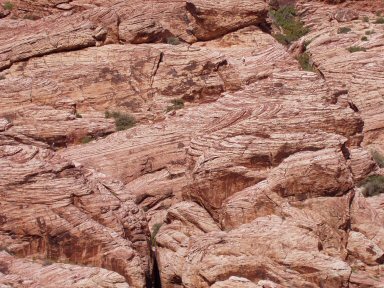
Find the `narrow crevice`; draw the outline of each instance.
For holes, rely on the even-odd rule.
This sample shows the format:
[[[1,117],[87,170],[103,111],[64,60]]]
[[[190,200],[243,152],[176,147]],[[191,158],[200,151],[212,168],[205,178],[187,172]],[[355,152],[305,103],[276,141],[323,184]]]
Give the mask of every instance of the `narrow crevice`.
[[[351,101],[348,101],[349,107],[355,112],[359,112],[359,110],[357,106]]]
[[[153,74],[153,80],[154,78],[157,74],[158,68],[159,70],[160,65],[163,61],[164,53],[162,52],[160,52],[159,59],[156,66],[155,70]],[[153,84],[153,81],[152,82]]]
[[[152,279],[151,288],[160,288],[162,287],[161,282],[160,272],[159,269],[156,255],[156,251],[154,251],[153,254],[153,262]]]
[[[154,71],[150,80],[150,88],[152,91],[152,97],[154,97],[155,93],[156,92],[152,90],[154,81],[156,76],[161,63],[163,62],[164,53],[162,52],[160,52],[158,61],[156,62],[158,63],[155,63]]]

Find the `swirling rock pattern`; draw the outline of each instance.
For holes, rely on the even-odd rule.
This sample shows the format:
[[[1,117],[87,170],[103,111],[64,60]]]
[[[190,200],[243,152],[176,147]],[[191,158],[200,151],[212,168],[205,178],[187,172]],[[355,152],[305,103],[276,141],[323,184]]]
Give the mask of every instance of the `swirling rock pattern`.
[[[15,1],[12,7],[2,7],[0,13],[0,244],[0,287],[152,287],[160,282],[163,288],[184,288],[381,287],[384,282],[384,194],[366,198],[359,184],[372,174],[384,174],[371,155],[371,150],[383,151],[383,46],[383,24],[375,23],[381,4],[374,1],[296,1],[297,14],[311,31],[289,48],[280,45],[270,34],[268,10],[293,1],[232,0],[218,1],[205,0],[61,1]],[[106,111],[128,113],[136,119],[137,125],[129,130],[117,132],[115,120],[104,115]],[[295,57],[305,49],[316,72],[303,71]],[[349,52],[351,46],[362,46],[366,51]],[[337,33],[344,26],[351,27],[350,33]]]

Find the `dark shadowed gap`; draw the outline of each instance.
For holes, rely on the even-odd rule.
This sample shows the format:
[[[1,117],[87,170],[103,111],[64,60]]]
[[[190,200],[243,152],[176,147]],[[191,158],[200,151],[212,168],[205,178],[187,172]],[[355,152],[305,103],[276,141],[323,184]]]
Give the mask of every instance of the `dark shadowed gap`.
[[[156,255],[156,253],[154,253],[154,257],[153,272],[152,282],[153,288],[160,288],[163,286],[161,285],[160,272],[158,266]]]

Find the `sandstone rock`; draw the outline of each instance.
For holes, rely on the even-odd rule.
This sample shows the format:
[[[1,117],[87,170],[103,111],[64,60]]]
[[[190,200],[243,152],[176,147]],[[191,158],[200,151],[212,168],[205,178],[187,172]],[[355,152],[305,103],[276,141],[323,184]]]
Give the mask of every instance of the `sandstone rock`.
[[[306,38],[314,40],[308,46],[309,51],[312,56],[312,60],[317,68],[324,75],[325,79],[333,89],[336,95],[348,95],[350,104],[355,110],[360,112],[365,123],[364,127],[364,141],[366,145],[372,144],[381,145],[381,128],[380,124],[382,115],[382,83],[381,79],[382,75],[381,55],[384,50],[384,43],[381,36],[384,34],[383,26],[357,21],[350,22],[347,26],[351,28],[351,32],[344,34],[337,34],[338,29],[346,25],[335,22],[329,22],[319,21],[324,15],[338,11],[336,6],[328,6],[317,3],[308,4],[303,1],[297,6],[303,11],[305,11],[303,20],[309,25],[315,27]],[[347,49],[354,46],[363,47],[367,52],[360,52],[350,53]],[[366,1],[348,1],[345,3],[356,3],[356,5],[372,5]],[[366,36],[368,41],[362,41],[362,36]],[[372,14],[367,14],[367,17],[374,18]],[[365,35],[371,31],[375,32],[370,35]],[[376,4],[376,9],[379,9],[380,4]]]
[[[102,119],[105,111],[110,110],[126,111],[133,114],[138,121],[146,122],[164,118],[171,100],[182,95],[183,99],[194,103],[214,101],[225,91],[235,91],[274,72],[286,70],[295,65],[288,55],[272,38],[254,26],[234,33],[208,45],[197,45],[193,47],[165,45],[140,45],[139,47],[131,45],[111,45],[83,50],[49,55],[18,64],[4,72],[0,85],[5,95],[0,101],[0,106],[4,112],[0,115],[13,119],[14,131],[29,135],[35,134],[35,138],[61,146],[78,141],[84,135],[100,136],[114,132],[112,120]],[[282,64],[273,67],[267,62],[260,66],[260,60],[267,55]],[[56,121],[45,121],[52,113],[57,114]],[[76,113],[84,117],[75,120]],[[25,119],[35,119],[32,123]],[[269,50],[261,52],[265,47]]]
[[[124,277],[114,272],[98,268],[72,265],[59,263],[53,263],[48,261],[39,263],[39,262],[17,258],[12,256],[5,252],[0,252],[0,287],[57,287],[70,288],[74,287],[83,288],[87,287],[102,288],[129,288],[129,286],[125,281]]]
[[[249,0],[216,2],[195,0],[178,1],[132,0],[16,1],[12,17],[0,20],[0,171],[0,246],[19,258],[2,253],[0,263],[0,285],[44,286],[51,283],[56,287],[148,287],[158,271],[163,287],[197,288],[212,287],[380,287],[383,282],[384,226],[384,195],[365,198],[357,184],[373,173],[382,173],[371,157],[368,148],[382,151],[382,82],[383,26],[374,22],[373,5],[365,1],[348,1],[334,6],[320,1],[296,1],[297,14],[312,31],[287,50],[267,33],[267,6],[293,4],[290,0],[269,1]],[[131,113],[139,124],[131,130],[116,132],[114,120],[105,118],[104,111]],[[299,71],[295,57],[306,50],[317,72]],[[76,145],[85,135],[96,139],[87,145]],[[371,21],[353,20],[352,9]],[[366,51],[351,53],[346,49],[355,46],[364,47]],[[351,27],[349,34],[338,33],[339,27]],[[46,260],[72,263],[44,265]],[[367,30],[375,32],[362,41]],[[80,278],[69,279],[72,272]],[[40,277],[32,277],[40,270]]]
[[[303,228],[296,227],[291,220],[286,221],[276,216],[259,218],[250,224],[244,225],[227,233],[220,232],[210,233],[201,237],[192,237],[185,264],[182,278],[186,287],[209,287],[213,283],[231,275],[235,275],[256,281],[270,279],[286,287],[301,286],[316,287],[322,285],[333,287],[341,287],[346,285],[350,272],[349,266],[343,261],[325,255],[317,250],[318,243],[316,237]],[[311,262],[310,267],[306,266],[307,261]],[[282,235],[289,235],[286,239]],[[286,249],[291,251],[287,253]]]
[[[351,231],[349,235],[347,248],[352,255],[361,260],[368,265],[375,265],[384,263],[384,251],[377,246],[377,245],[362,234],[358,232]]]
[[[358,13],[356,11],[349,9],[340,9],[333,14],[333,18],[339,22],[350,22],[350,21],[358,19],[359,17]]]
[[[161,272],[161,279],[162,287],[176,287],[173,285],[182,285],[182,275],[184,260],[188,246],[188,241],[191,236],[198,235],[214,231],[220,231],[219,227],[205,210],[195,203],[191,202],[181,202],[174,205],[168,210],[165,221],[156,237],[156,252],[159,269]]]
[[[46,149],[28,145],[18,144],[15,140],[5,135],[1,135],[0,165],[3,175],[0,185],[1,224],[0,229],[1,246],[20,257],[33,256],[43,259],[45,258],[64,261],[68,260],[75,263],[100,266],[117,272],[125,276],[126,280],[134,287],[145,287],[145,275],[149,273],[149,258],[146,238],[147,231],[143,213],[131,200],[122,201],[116,195],[116,191],[123,189],[119,183],[110,181],[103,176],[77,168],[70,162],[62,159]]]
[[[3,8],[2,4],[0,7],[0,19],[5,17],[9,15],[10,13],[10,11]]]
[[[266,178],[269,168],[277,165],[291,154],[304,150],[319,150],[325,147],[324,138],[313,133],[313,128],[328,132],[337,131],[345,136],[352,135],[361,129],[361,123],[349,108],[342,109],[335,106],[330,109],[328,104],[309,105],[307,111],[301,102],[295,100],[295,93],[299,99],[307,88],[305,82],[317,91],[316,96],[307,95],[327,102],[327,94],[320,82],[317,88],[305,79],[317,79],[314,74],[297,73],[299,74],[277,74],[241,92],[225,96],[214,103],[185,111],[183,117],[170,118],[165,126],[133,128],[128,134],[117,134],[92,146],[65,151],[64,154],[80,162],[96,167],[102,171],[127,183],[130,190],[139,195],[144,191],[149,191],[144,183],[150,183],[158,187],[156,190],[151,189],[155,195],[179,195],[182,189],[186,196],[196,199],[212,212],[221,206],[223,200],[235,192]],[[108,161],[99,162],[97,153],[90,152],[94,149],[108,153]],[[339,146],[344,140],[341,136],[331,136],[329,145]],[[195,123],[194,130],[182,130],[184,123]],[[302,79],[300,83],[292,86],[287,81],[293,78]],[[249,107],[248,111],[238,104],[239,99]],[[189,162],[190,170],[187,179],[185,164]],[[124,168],[125,163],[131,163],[129,174]],[[351,125],[345,127],[345,119],[351,119]],[[127,136],[132,140],[128,142],[124,141]],[[327,123],[327,119],[332,119],[332,124]],[[222,141],[222,137],[228,137],[227,141]],[[151,171],[157,171],[150,175],[145,175]],[[299,129],[298,123],[305,123]],[[140,151],[136,150],[137,145],[141,146]],[[291,93],[286,98],[283,93]],[[286,139],[290,139],[290,144],[286,144]],[[283,133],[290,129],[291,134]],[[122,157],[123,148],[126,156]],[[268,105],[263,104],[267,98]],[[142,175],[146,180],[139,179]],[[291,117],[288,122],[287,114]],[[155,182],[163,184],[157,186]],[[238,143],[233,146],[234,140]],[[194,137],[190,139],[192,132]],[[204,172],[210,170],[209,174]],[[183,178],[191,182],[186,182]]]
[[[247,26],[260,24],[265,21],[267,11],[265,1],[257,0],[243,0],[235,6],[232,1],[221,2],[220,7],[215,7],[216,11],[211,10],[215,2],[187,1],[168,1],[164,3],[159,3],[155,1],[140,1],[136,0],[128,3],[122,2],[111,3],[102,1],[101,7],[93,7],[81,13],[69,14],[55,14],[40,20],[31,22],[26,21],[16,27],[5,27],[0,38],[0,71],[9,67],[14,63],[38,56],[70,50],[77,50],[98,45],[123,42],[128,43],[143,43],[166,42],[168,36],[177,36],[190,43],[200,39],[210,39],[219,37],[227,33]],[[98,30],[101,28],[107,31],[106,35],[98,40]],[[156,3],[156,10],[153,9]],[[224,19],[222,15],[227,15]]]
[[[220,2],[197,0],[188,0],[186,3],[186,9],[191,14],[194,19],[191,32],[200,40],[209,40],[238,29],[252,25],[256,25],[264,22],[267,14],[267,6],[264,1],[256,0],[242,0],[234,2],[229,0],[220,1]]]
[[[215,288],[232,288],[230,287],[237,288],[264,288],[262,287],[269,288],[277,288],[282,286],[276,284],[271,281],[266,280],[268,281],[262,280],[257,283],[259,284],[255,284],[249,280],[248,279],[239,277],[231,276],[228,280],[217,282],[215,284],[210,287]]]

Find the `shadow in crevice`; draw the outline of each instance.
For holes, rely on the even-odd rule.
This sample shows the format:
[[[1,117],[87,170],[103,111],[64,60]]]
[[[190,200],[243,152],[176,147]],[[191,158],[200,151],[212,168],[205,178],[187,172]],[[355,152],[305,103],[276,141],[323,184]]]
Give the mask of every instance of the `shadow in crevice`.
[[[163,286],[161,285],[160,272],[158,266],[156,255],[156,251],[154,254],[153,252],[153,264],[152,281],[152,288],[160,288]]]

